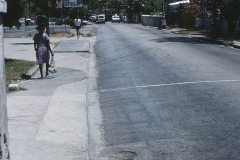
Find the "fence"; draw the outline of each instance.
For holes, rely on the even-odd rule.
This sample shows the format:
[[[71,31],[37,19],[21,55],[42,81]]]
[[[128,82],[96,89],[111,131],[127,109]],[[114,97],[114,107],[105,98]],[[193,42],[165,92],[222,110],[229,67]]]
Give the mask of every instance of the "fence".
[[[142,20],[141,18],[142,25],[151,26],[158,27],[161,19],[161,16],[155,16],[147,15],[143,15],[141,16]]]
[[[228,22],[226,21],[222,21],[221,24],[221,33],[226,35],[227,33],[228,35]],[[195,21],[195,28],[198,29],[202,27],[202,19],[198,18],[196,18]],[[205,19],[205,29],[211,29],[211,27],[210,27],[213,22],[213,20],[211,19]]]
[[[237,20],[236,23],[236,28],[235,33],[240,33],[240,20]]]
[[[14,27],[10,28],[9,27],[5,27],[3,28],[4,36],[14,37],[14,36],[18,37],[31,36],[39,32],[34,28],[37,26],[25,26],[18,28]],[[70,32],[70,25],[50,25],[49,28],[49,33],[59,33],[63,32],[66,33]]]
[[[198,18],[196,18],[195,21],[195,29],[199,29],[202,28],[202,19]],[[211,19],[205,19],[205,29],[210,29],[210,25],[212,24],[213,20]]]

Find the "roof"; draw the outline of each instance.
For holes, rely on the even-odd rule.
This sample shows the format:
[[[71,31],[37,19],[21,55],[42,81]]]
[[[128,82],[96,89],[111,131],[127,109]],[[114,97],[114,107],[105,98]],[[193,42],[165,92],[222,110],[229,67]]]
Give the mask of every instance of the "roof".
[[[189,3],[189,0],[184,0],[182,1],[175,2],[173,3],[169,3],[169,5],[178,5],[182,3]]]

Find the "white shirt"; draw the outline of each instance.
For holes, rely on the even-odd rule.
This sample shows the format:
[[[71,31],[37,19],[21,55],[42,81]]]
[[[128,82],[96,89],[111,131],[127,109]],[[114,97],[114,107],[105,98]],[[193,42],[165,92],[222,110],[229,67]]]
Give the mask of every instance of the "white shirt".
[[[166,24],[166,20],[164,18],[162,21],[162,25],[166,25],[164,26],[168,25]]]
[[[74,20],[75,26],[80,26],[81,22],[81,19],[76,19]]]

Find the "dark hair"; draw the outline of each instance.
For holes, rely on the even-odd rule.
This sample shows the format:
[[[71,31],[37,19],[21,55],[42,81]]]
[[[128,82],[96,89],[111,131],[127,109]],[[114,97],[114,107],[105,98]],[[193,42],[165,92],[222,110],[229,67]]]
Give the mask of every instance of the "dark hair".
[[[44,31],[45,29],[45,27],[40,25],[38,25],[35,29],[39,31],[40,32]]]
[[[37,19],[36,24],[41,27],[45,27],[47,23],[48,19],[47,21],[47,17],[42,16],[38,16]]]

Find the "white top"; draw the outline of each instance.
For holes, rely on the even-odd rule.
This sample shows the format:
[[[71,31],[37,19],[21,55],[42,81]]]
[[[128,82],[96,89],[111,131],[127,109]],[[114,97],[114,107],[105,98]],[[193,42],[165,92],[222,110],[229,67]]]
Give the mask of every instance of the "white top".
[[[80,26],[81,22],[81,19],[76,19],[74,20],[75,26]]]
[[[162,25],[166,25],[164,26],[168,25],[166,24],[166,20],[164,18],[162,21]]]

